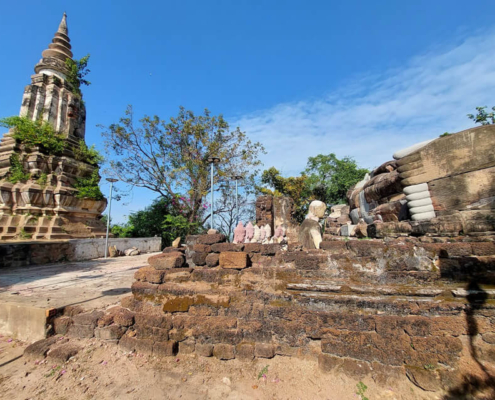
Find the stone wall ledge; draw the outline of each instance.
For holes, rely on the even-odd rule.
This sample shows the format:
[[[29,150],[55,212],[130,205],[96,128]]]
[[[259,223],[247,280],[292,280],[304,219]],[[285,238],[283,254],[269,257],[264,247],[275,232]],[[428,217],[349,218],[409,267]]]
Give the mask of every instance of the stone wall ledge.
[[[59,262],[74,261],[81,261],[105,257],[105,238],[98,239],[84,239],[50,240],[8,241],[0,242],[0,268],[15,267],[19,267]],[[109,246],[116,246],[118,250],[123,251],[132,247],[136,247],[143,253],[158,252],[161,248],[161,238],[155,237],[148,238],[109,238],[108,242]]]

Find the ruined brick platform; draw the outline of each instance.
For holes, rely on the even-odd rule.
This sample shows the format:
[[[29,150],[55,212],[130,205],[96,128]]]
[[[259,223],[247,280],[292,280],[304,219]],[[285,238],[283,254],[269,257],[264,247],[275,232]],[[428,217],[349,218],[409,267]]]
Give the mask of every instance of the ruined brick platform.
[[[121,301],[121,306],[104,313],[83,314],[73,317],[66,315],[58,319],[59,333],[82,337],[95,337],[116,341],[129,350],[161,356],[189,353],[226,359],[272,358],[276,355],[314,358],[323,370],[339,370],[359,376],[370,375],[385,382],[404,373],[417,385],[429,391],[456,386],[468,374],[483,374],[481,366],[489,371],[494,368],[495,352],[495,245],[492,237],[485,237],[483,242],[460,238],[450,242],[430,238],[425,240],[444,243],[425,243],[415,239],[381,241],[375,240],[324,241],[321,250],[304,251],[292,245],[285,252],[280,245],[228,244],[222,235],[210,236],[188,237],[186,248],[165,249],[163,254],[150,258],[150,264],[136,272],[131,295]]]

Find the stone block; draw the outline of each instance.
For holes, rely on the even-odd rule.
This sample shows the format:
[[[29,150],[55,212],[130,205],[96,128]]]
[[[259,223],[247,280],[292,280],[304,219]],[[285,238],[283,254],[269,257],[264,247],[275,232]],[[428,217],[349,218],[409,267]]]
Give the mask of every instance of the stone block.
[[[244,251],[247,253],[260,253],[262,245],[261,243],[247,243],[245,244],[244,245]]]
[[[165,270],[158,270],[151,266],[145,266],[136,271],[133,278],[139,281],[161,284],[164,280],[166,272]]]
[[[352,251],[359,257],[371,257],[369,256],[378,257],[383,256],[386,249],[385,243],[380,241],[364,240],[352,240],[347,242],[347,247]]]
[[[273,358],[275,355],[275,348],[272,344],[266,343],[256,343],[255,345],[255,349],[254,353],[255,357],[260,358]]]
[[[281,250],[282,246],[281,244],[263,244],[265,245],[261,245],[261,255],[269,256],[273,256],[274,255],[279,251]]]
[[[167,247],[163,249],[162,253],[166,253],[179,252],[183,253],[187,250],[186,249],[185,247]]]
[[[69,328],[72,323],[72,318],[66,316],[62,316],[54,319],[53,324],[55,334],[59,334],[63,335],[67,334]]]
[[[189,338],[179,343],[179,354],[191,354],[195,352],[195,350],[196,344],[194,339],[193,338]]]
[[[325,372],[330,372],[336,368],[342,365],[343,361],[341,358],[333,356],[329,354],[321,353],[318,357],[318,365],[321,370]]]
[[[435,371],[431,370],[427,370],[422,367],[416,367],[406,366],[406,375],[410,381],[420,388],[426,391],[430,391],[434,392],[441,389],[441,383],[439,378],[437,378]]]
[[[471,243],[443,243],[438,245],[440,251],[439,256],[442,258],[465,257],[472,255],[473,248]]]
[[[343,224],[340,228],[340,235],[342,236],[351,237],[355,236],[355,231],[356,225],[348,224],[344,225]]]
[[[172,340],[168,340],[164,342],[155,342],[153,345],[153,355],[157,356],[158,357],[169,357],[177,355],[178,348],[177,343],[176,341]]]
[[[139,325],[134,325],[134,329],[136,333],[136,339],[152,339],[156,341],[165,341],[169,340],[169,330],[167,329],[147,326]]]
[[[244,246],[244,244],[224,243],[216,243],[211,246],[211,251],[216,253],[227,252],[239,252],[243,250]]]
[[[342,364],[338,368],[341,372],[357,380],[360,380],[367,376],[372,374],[372,369],[370,363],[348,358],[342,359]]]
[[[172,313],[177,312],[187,312],[192,305],[196,302],[194,296],[188,295],[180,295],[178,296],[170,294],[165,294],[163,301],[163,311]]]
[[[199,266],[203,266],[206,265],[206,257],[209,255],[206,253],[195,252],[192,256],[192,261],[195,265]]]
[[[349,222],[351,222],[351,217],[350,219],[349,214],[345,214],[343,215],[339,215],[341,216],[337,217],[337,223],[341,225],[344,225],[348,223]]]
[[[314,255],[303,252],[299,252],[296,256],[295,254],[294,262],[297,269],[306,270],[318,270],[320,265],[321,264],[327,261],[327,255]]]
[[[179,269],[173,270],[168,270],[164,278],[164,282],[177,282],[179,283],[189,281],[191,277],[191,272],[194,270],[191,268],[183,268]]]
[[[67,316],[72,317],[76,315],[80,314],[84,312],[84,310],[81,306],[77,305],[73,306],[68,306],[64,307],[64,311],[63,312],[64,316]]]
[[[151,339],[136,339],[135,344],[135,352],[143,354],[148,355],[152,354],[154,345],[154,341]]]
[[[223,252],[225,253],[220,253],[220,257],[219,262],[221,268],[228,269],[245,269],[248,265],[248,258],[246,253],[242,252]]]
[[[97,324],[97,321],[105,314],[101,311],[91,311],[93,312],[79,314],[73,317],[73,323],[79,325],[88,325],[94,328]]]
[[[181,268],[185,262],[185,258],[182,252],[171,252],[169,253],[164,253],[149,257],[148,262],[151,266],[158,270],[161,270],[175,268]]]
[[[219,254],[215,253],[210,253],[212,254],[208,254],[205,260],[208,267],[211,268],[215,267],[219,265],[219,261],[220,257]]]
[[[412,227],[410,223],[406,221],[394,222],[386,222],[374,221],[373,223],[368,225],[367,230],[368,236],[374,238],[396,237],[403,236],[408,236],[412,231]]]
[[[119,310],[114,313],[114,320],[115,324],[120,326],[127,327],[133,325],[134,321],[134,314],[130,311],[124,308],[120,308]]]
[[[195,244],[192,249],[193,249],[194,252],[205,253],[211,253],[211,247],[210,245],[200,244]]]
[[[206,235],[201,235],[197,237],[196,243],[200,244],[211,245],[218,243],[221,243],[226,241],[226,239],[225,235],[221,234],[210,234]]]
[[[113,321],[114,315],[110,313],[108,313],[106,314],[98,320],[97,325],[99,327],[104,327],[113,324],[114,320]]]
[[[235,357],[235,349],[233,345],[227,344],[215,344],[214,347],[213,351],[213,355],[217,358],[221,360],[227,360],[234,359]]]
[[[368,226],[364,221],[357,223],[355,230],[355,236],[358,238],[364,238],[368,237],[367,226]]]
[[[26,347],[24,351],[24,357],[31,359],[40,359],[38,360],[44,359],[46,355],[52,346],[57,343],[60,337],[54,336],[48,338],[37,341]]]
[[[151,295],[155,295],[157,292],[159,285],[146,282],[135,281],[131,286],[131,290],[134,296],[139,295],[144,295],[148,296]]]
[[[476,256],[488,256],[495,255],[495,243],[491,242],[473,242],[471,243],[472,249],[472,254]]]
[[[195,349],[196,354],[200,356],[207,357],[211,357],[213,354],[213,344],[206,343],[202,343],[202,344],[197,343]]]
[[[128,336],[129,335],[125,335],[123,336],[122,336],[118,343],[120,347],[127,351],[131,352],[135,351],[137,340],[136,338]]]
[[[84,325],[74,324],[70,326],[70,327],[67,334],[68,336],[78,338],[92,338],[94,335],[94,331],[95,327],[90,325]]]
[[[98,339],[108,341],[117,341],[123,336],[126,331],[126,329],[127,328],[116,325],[111,325],[109,326],[100,328],[96,328],[94,331],[95,337]]]
[[[48,359],[53,362],[62,364],[68,361],[72,357],[76,355],[82,348],[82,347],[74,343],[64,343],[64,344],[53,346],[47,354]]]
[[[331,241],[324,241],[320,243],[320,249],[324,250],[331,253],[331,254],[335,254],[347,252],[346,242],[344,241],[338,240],[335,240]]]
[[[484,333],[482,336],[483,341],[490,344],[495,345],[495,334],[493,331],[492,333],[488,332],[489,333]]]
[[[166,317],[163,315],[143,313],[136,313],[134,316],[136,325],[148,326],[166,329],[172,329],[171,319]]]
[[[254,357],[255,349],[255,345],[251,343],[241,343],[236,346],[236,358],[244,360],[252,360]]]
[[[275,354],[278,355],[289,357],[297,357],[300,353],[301,348],[289,346],[288,344],[277,344],[275,348]]]

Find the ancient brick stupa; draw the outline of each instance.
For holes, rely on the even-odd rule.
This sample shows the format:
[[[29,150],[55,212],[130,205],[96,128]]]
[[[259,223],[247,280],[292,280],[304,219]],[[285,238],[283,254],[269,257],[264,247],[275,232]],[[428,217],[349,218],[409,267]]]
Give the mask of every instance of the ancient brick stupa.
[[[17,128],[11,128],[9,132],[4,134],[0,146],[0,240],[15,239],[59,239],[101,237],[105,235],[105,225],[99,220],[107,202],[97,187],[99,181],[98,168],[94,160],[88,159],[82,149],[87,148],[84,141],[86,111],[79,88],[75,88],[68,78],[70,71],[66,60],[73,60],[65,13],[58,29],[47,49],[42,52],[42,58],[35,67],[35,73],[31,78],[31,84],[25,88],[20,112],[20,116],[39,123],[48,122],[63,143],[63,149],[56,152],[50,151],[43,147],[26,143],[14,137]],[[88,185],[88,181],[92,181],[92,189],[99,194],[84,196],[80,186]],[[16,178],[14,171],[20,172],[21,178]]]

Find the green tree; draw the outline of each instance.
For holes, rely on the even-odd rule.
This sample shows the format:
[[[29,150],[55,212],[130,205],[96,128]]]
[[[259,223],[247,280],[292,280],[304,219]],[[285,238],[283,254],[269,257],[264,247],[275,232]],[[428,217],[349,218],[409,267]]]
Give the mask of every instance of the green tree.
[[[295,220],[300,222],[304,219],[309,203],[311,195],[307,183],[307,177],[304,175],[297,177],[283,177],[275,167],[272,167],[267,170],[263,171],[261,178],[261,182],[263,186],[258,186],[257,188],[260,193],[267,195],[272,195],[278,197],[283,196],[287,196],[292,198],[294,202],[295,211],[293,216]]]
[[[349,188],[364,178],[365,174],[369,172],[367,169],[359,168],[354,160],[348,156],[340,160],[332,153],[328,155],[318,155],[315,157],[309,157],[306,169],[297,177],[283,177],[274,166],[263,172],[261,179],[262,186],[257,187],[259,192],[267,195],[280,196],[290,196],[294,201],[295,209],[294,218],[298,221],[302,221],[307,213],[309,203],[314,200],[320,200],[329,205],[346,202],[346,193]]]
[[[339,159],[332,153],[327,155],[320,154],[315,157],[309,157],[306,169],[301,173],[307,176],[306,183],[314,199],[323,201],[328,204],[346,203],[346,194],[349,188],[364,178],[365,174],[370,171],[363,168],[359,168],[355,160],[349,157]]]
[[[111,224],[111,232],[117,237],[153,237],[157,236],[162,238],[162,247],[170,246],[172,241],[179,236],[184,237],[189,234],[198,233],[199,223],[189,223],[187,219],[181,214],[175,214],[176,209],[173,205],[176,200],[165,197],[161,197],[154,200],[152,204],[141,210],[130,214],[126,223],[118,224]]]
[[[143,187],[153,191],[163,197],[178,200],[172,205],[176,215],[183,215],[190,225],[205,222],[197,219],[203,214],[205,198],[210,189],[209,157],[219,157],[222,161],[216,166],[215,181],[229,179],[234,175],[243,176],[246,191],[254,189],[254,178],[258,172],[257,167],[261,164],[257,156],[265,150],[261,144],[251,142],[239,128],[232,130],[222,116],[212,116],[207,109],[202,116],[180,107],[178,116],[165,121],[156,116],[152,117],[145,116],[136,125],[131,105],[118,124],[102,127],[107,153],[111,155],[110,168],[112,175],[131,186]]]
[[[482,107],[476,107],[476,110],[479,112],[475,115],[471,114],[467,114],[468,118],[473,120],[475,123],[479,123],[482,125],[486,125],[495,124],[495,107],[492,107],[492,112],[487,112],[484,110],[488,107],[486,106]]]

